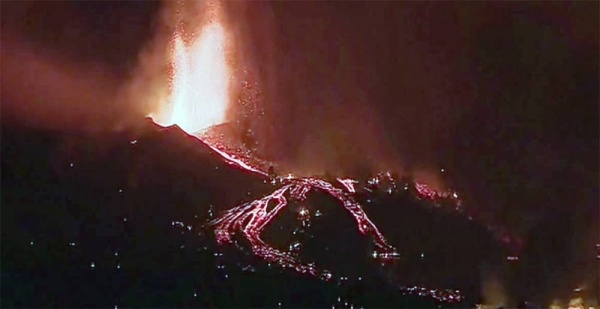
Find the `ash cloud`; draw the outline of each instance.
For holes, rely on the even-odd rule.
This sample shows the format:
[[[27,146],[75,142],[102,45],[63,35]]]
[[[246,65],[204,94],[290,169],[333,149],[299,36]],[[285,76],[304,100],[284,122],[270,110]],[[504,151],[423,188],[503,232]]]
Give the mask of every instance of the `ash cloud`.
[[[284,169],[299,174],[318,174],[328,172],[336,174],[354,174],[361,170],[369,171],[393,167],[397,169],[400,161],[385,139],[385,131],[380,125],[380,116],[378,111],[372,108],[372,87],[364,82],[360,66],[361,59],[353,54],[350,33],[344,33],[329,22],[325,14],[311,14],[328,5],[323,3],[297,4],[259,3],[227,2],[226,6],[231,28],[235,34],[241,66],[248,66],[253,76],[257,79],[262,92],[260,104],[265,113],[265,118],[253,120],[249,125],[260,142],[260,154],[278,163]]]
[[[109,6],[94,2],[85,3],[73,2],[24,2],[3,3],[2,16],[1,57],[1,80],[2,122],[14,125],[64,131],[97,132],[122,130],[136,125],[149,112],[166,80],[163,44],[155,44],[162,39],[161,28],[153,26],[159,7],[132,3],[120,3]],[[148,44],[149,37],[156,37]]]

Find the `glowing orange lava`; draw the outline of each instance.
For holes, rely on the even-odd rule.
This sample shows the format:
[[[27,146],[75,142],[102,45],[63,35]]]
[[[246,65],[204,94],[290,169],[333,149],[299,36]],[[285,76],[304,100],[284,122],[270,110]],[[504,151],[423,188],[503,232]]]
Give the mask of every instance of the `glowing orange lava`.
[[[226,59],[227,39],[227,33],[219,18],[221,13],[218,3],[211,3],[204,6],[205,22],[196,29],[179,29],[174,33],[171,57],[172,67],[170,94],[163,110],[157,115],[152,115],[153,120],[161,125],[166,126],[176,124],[188,133],[193,133],[225,121],[229,98],[229,82],[231,71]]]

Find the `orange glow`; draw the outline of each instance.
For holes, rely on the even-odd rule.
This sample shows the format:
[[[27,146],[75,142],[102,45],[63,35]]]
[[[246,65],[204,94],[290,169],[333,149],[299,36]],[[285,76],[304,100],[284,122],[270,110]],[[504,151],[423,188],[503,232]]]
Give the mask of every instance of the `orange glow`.
[[[220,20],[221,11],[217,3],[209,3],[203,6],[204,21],[194,29],[179,29],[174,33],[171,57],[172,68],[170,94],[162,111],[157,115],[151,115],[155,122],[164,126],[176,124],[188,133],[194,133],[211,126],[225,122],[225,118],[229,99],[229,79],[232,74],[226,58],[227,41],[228,37],[225,29]]]
[[[568,305],[568,309],[585,309],[582,298],[578,297],[580,298],[575,298],[570,300]]]

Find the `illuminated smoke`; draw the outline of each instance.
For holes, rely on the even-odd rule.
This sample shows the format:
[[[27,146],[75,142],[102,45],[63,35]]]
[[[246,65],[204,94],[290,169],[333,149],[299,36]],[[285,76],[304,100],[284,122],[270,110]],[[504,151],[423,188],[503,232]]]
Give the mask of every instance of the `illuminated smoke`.
[[[166,84],[165,67],[166,36],[160,32],[166,29],[161,21],[150,26],[145,25],[161,10],[159,4],[155,2],[142,7],[136,11],[135,18],[125,18],[129,8],[137,5],[124,2],[114,4],[114,9],[97,12],[81,8],[73,2],[50,3],[31,1],[17,1],[10,3],[3,3],[0,52],[2,121],[7,124],[54,130],[93,133],[125,130],[143,124],[143,120],[162,93]],[[101,20],[109,17],[113,22],[96,27],[91,24],[91,20]]]
[[[143,117],[142,113],[137,114],[132,112],[135,108],[131,102],[120,101],[115,91],[118,87],[118,79],[112,71],[100,63],[83,63],[71,60],[65,60],[63,56],[32,42],[21,36],[3,32],[0,56],[1,67],[0,80],[0,91],[3,116],[2,120],[12,124],[50,129],[90,131],[94,132],[98,131],[115,130],[130,122],[132,118]],[[118,102],[119,104],[106,104],[106,102]]]
[[[485,305],[491,306],[495,308],[505,306],[508,300],[505,289],[504,283],[499,275],[498,270],[484,267],[482,270],[482,280],[483,284],[482,289],[482,293],[484,300]]]

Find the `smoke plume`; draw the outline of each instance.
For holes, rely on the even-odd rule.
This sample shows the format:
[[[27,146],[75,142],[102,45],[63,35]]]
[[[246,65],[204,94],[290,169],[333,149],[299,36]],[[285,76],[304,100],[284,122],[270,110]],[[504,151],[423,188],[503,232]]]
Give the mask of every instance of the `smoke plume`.
[[[2,121],[7,123],[23,126],[47,129],[89,132],[116,131],[135,126],[158,102],[166,81],[165,51],[164,36],[155,18],[156,7],[147,6],[134,17],[127,15],[137,8],[135,4],[126,5],[114,11],[100,5],[93,13],[79,8],[77,3],[69,2],[12,2],[2,6],[1,79]],[[148,37],[155,37],[148,43]]]

